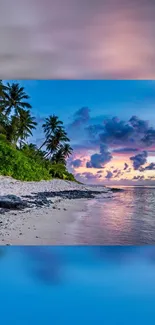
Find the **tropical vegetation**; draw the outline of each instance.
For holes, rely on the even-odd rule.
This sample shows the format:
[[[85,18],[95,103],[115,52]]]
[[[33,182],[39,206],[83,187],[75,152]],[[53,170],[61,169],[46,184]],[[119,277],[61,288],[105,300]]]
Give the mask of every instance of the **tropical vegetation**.
[[[38,181],[44,179],[58,178],[75,181],[75,180],[73,175],[67,171],[66,163],[73,150],[70,145],[70,140],[65,129],[62,121],[54,114],[46,118],[42,126],[44,134],[44,139],[39,148],[34,144],[29,142],[29,140],[37,126],[36,118],[32,115],[31,110],[32,108],[29,102],[30,98],[26,93],[24,88],[18,83],[13,82],[11,83],[5,83],[0,79],[0,175],[12,176],[13,178],[28,181]]]

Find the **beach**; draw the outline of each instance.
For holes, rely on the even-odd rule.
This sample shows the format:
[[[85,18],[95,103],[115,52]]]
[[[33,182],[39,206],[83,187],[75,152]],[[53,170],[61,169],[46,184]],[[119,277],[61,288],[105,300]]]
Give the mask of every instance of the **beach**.
[[[0,176],[0,245],[59,245],[67,244],[69,245],[76,244],[74,231],[77,220],[86,213],[93,200],[91,200],[97,196],[108,197],[112,195],[112,191],[108,188],[99,186],[90,186],[62,180],[54,179],[50,181],[30,182],[22,182],[8,177]],[[80,244],[87,244],[84,239]]]
[[[116,189],[103,186],[78,184],[80,183],[56,179],[50,181],[30,182],[26,182],[18,181],[9,177],[0,176],[0,245],[155,245],[155,220],[154,216],[155,204],[155,187],[133,187]]]

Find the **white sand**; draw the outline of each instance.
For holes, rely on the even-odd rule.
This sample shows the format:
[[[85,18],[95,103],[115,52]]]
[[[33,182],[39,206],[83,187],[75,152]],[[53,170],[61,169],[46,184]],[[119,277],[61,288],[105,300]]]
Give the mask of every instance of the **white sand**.
[[[90,202],[89,199],[75,199],[71,200],[67,199],[63,200],[57,197],[51,199],[56,209],[53,209],[53,204],[49,207],[37,208],[20,211],[14,211],[12,210],[4,214],[0,214],[0,245],[12,244],[13,245],[48,245],[67,244],[72,245],[74,241],[72,231],[72,226],[77,220],[79,213],[82,215],[87,210],[87,206]],[[0,176],[0,196],[9,195],[7,194],[15,195],[21,198],[24,195],[34,195],[34,193],[45,192],[70,190],[97,190],[101,191],[105,190],[105,194],[110,191],[103,187],[94,187],[83,185],[68,181],[58,180],[35,182],[21,182],[8,177],[4,177]]]

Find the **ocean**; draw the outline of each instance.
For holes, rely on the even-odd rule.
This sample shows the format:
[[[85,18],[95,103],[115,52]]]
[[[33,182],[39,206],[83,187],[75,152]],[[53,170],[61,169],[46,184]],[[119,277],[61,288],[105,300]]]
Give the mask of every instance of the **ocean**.
[[[103,245],[136,245],[155,244],[155,187],[124,187],[121,191],[113,193],[113,197],[102,198],[101,196],[88,202],[88,209],[86,213],[80,214],[78,220],[71,230],[74,234],[72,238],[74,244]]]

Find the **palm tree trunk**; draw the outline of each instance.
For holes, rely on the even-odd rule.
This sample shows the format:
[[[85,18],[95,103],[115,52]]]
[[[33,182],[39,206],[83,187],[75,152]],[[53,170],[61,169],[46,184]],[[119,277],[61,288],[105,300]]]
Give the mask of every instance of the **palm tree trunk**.
[[[38,150],[41,150],[44,145],[46,144],[47,140],[45,140]]]

